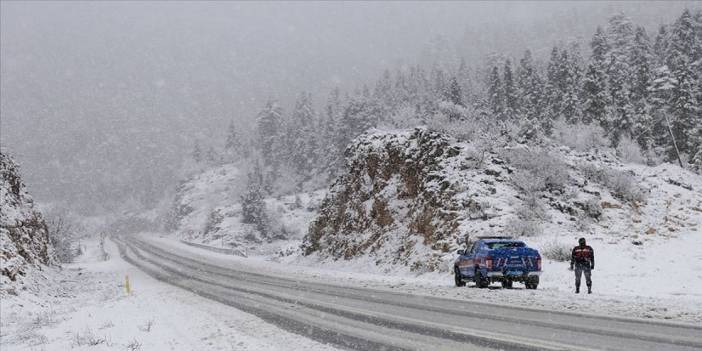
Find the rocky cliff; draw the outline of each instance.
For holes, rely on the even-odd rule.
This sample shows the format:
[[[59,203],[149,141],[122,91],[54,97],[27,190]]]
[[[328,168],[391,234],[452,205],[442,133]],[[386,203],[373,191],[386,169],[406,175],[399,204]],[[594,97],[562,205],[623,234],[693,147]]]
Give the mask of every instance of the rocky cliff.
[[[45,265],[55,263],[49,241],[47,226],[40,212],[36,210],[32,199],[28,194],[19,174],[17,165],[9,155],[0,152],[0,272],[3,280],[15,281],[20,276],[25,274],[28,268],[33,265]]]

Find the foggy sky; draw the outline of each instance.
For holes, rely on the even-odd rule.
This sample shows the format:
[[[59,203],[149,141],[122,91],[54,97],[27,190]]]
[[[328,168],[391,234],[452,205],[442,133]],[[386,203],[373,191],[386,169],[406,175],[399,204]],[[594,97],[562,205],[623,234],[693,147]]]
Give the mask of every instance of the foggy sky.
[[[304,3],[176,2],[29,2],[2,2],[0,36],[0,145],[18,160],[31,191],[39,201],[66,200],[69,205],[92,209],[103,207],[113,209],[112,201],[153,196],[176,182],[182,159],[188,156],[195,140],[220,146],[228,120],[238,121],[245,130],[267,98],[279,98],[286,107],[300,91],[310,91],[317,101],[323,101],[331,87],[350,89],[375,78],[384,70],[411,64],[445,61],[451,64],[461,55],[477,65],[490,51],[516,55],[528,46],[544,56],[557,41],[588,41],[597,24],[604,25],[607,18],[620,10],[651,29],[676,17],[684,7],[700,7],[693,3],[552,2],[544,3],[513,2],[501,3],[366,3],[308,2]],[[446,47],[436,48],[437,36],[441,36]]]

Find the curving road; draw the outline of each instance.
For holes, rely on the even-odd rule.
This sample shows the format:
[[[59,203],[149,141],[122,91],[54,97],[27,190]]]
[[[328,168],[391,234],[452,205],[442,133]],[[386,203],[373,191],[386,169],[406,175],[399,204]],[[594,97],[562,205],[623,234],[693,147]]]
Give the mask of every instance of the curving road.
[[[133,236],[116,239],[124,259],[158,279],[255,315],[286,330],[346,349],[363,350],[491,350],[702,350],[702,326],[668,323],[550,311],[430,297],[363,288],[359,288],[273,276],[224,266],[195,259],[186,252],[170,252]]]

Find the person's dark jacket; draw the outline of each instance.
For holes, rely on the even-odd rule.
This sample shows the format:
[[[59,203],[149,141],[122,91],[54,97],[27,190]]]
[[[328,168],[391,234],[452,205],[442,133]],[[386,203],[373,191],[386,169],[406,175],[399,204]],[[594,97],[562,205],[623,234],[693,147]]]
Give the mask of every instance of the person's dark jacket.
[[[595,264],[594,255],[594,250],[589,245],[581,246],[580,245],[573,248],[571,258],[571,267],[575,265],[592,269],[594,269]]]

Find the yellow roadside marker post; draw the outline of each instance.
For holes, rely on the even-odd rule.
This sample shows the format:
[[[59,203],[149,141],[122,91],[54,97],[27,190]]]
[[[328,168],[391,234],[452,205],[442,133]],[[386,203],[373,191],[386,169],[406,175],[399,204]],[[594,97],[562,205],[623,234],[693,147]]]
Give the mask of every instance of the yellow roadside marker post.
[[[128,275],[125,275],[125,287],[127,295],[130,295],[131,293],[131,289]]]

